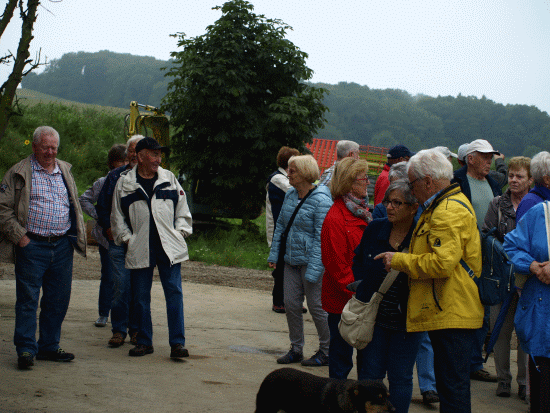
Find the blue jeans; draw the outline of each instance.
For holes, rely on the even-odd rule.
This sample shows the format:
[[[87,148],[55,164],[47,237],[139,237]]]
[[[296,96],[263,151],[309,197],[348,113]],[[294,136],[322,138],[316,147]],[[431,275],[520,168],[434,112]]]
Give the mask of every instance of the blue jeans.
[[[434,367],[434,358],[432,345],[427,332],[423,332],[419,350],[416,359],[416,363],[419,386],[421,393],[429,391],[436,391]]]
[[[404,413],[408,412],[413,390],[413,370],[422,335],[421,333],[410,333],[389,329],[375,325],[372,340],[363,351],[361,366],[358,366],[358,380],[366,379],[382,381],[387,373],[389,385],[390,400],[398,413]]]
[[[111,262],[108,251],[109,250],[99,244],[99,251],[101,266],[101,278],[99,290],[98,309],[99,316],[108,317],[110,312],[113,294],[113,284]]]
[[[112,267],[113,293],[111,307],[111,321],[113,333],[120,332],[126,337],[128,331],[131,333],[137,331],[138,327],[133,300],[131,276],[130,270],[125,268],[125,263],[126,247],[117,245],[113,242],[109,240],[109,255]]]
[[[441,330],[430,331],[429,334],[434,353],[434,367],[437,391],[440,399],[440,413],[471,413],[470,374],[470,364],[473,344],[476,330],[464,329],[445,329]]]
[[[348,344],[341,336],[338,329],[338,325],[341,318],[341,314],[336,314],[328,313],[328,322],[330,333],[329,358],[329,377],[339,379],[347,379],[349,374],[353,367],[353,347]],[[363,350],[357,350],[357,358],[358,370],[362,363],[362,359]]]
[[[179,263],[172,266],[164,264],[159,261],[157,265],[161,282],[165,295],[169,334],[169,344],[172,346],[178,344],[185,345],[183,306],[182,284],[181,277],[181,264]],[[137,340],[138,344],[151,346],[153,335],[151,315],[151,292],[154,267],[131,270],[132,274],[132,282],[134,286],[136,314],[139,322],[138,336]]]
[[[484,359],[482,352],[486,336],[487,336],[490,324],[490,306],[484,306],[484,315],[482,327],[476,330],[475,336],[472,349],[471,357],[471,361],[470,372],[474,372],[483,369]]]
[[[69,305],[71,291],[73,260],[73,246],[68,237],[63,237],[55,242],[37,241],[31,240],[29,244],[23,248],[16,246],[15,274],[16,278],[16,295],[14,343],[19,356],[24,352],[29,352],[34,355],[39,351],[53,351],[58,350],[61,332],[61,326]],[[41,288],[42,296],[40,303],[39,328],[39,339],[36,343],[37,319],[36,315]]]

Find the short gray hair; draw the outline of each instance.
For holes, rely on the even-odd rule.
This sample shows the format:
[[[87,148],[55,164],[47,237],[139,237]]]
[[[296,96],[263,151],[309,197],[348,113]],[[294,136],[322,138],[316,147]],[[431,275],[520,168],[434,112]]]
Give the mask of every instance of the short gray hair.
[[[388,176],[389,181],[393,181],[395,179],[408,179],[407,174],[407,161],[403,161],[392,165],[389,171]]]
[[[438,150],[432,148],[432,149],[421,150],[408,161],[408,171],[410,171],[415,178],[422,178],[429,176],[434,180],[444,179],[453,180],[453,167],[450,161]]]
[[[59,133],[53,128],[49,126],[41,126],[37,128],[36,129],[33,134],[33,144],[39,144],[44,136],[52,136],[56,138],[59,146],[60,140]]]
[[[127,142],[127,146],[129,146],[134,143],[136,143],[143,139],[145,137],[142,135],[134,135],[128,139]]]
[[[355,142],[347,140],[341,140],[337,143],[336,147],[337,155],[337,159],[342,159],[348,156],[350,152],[355,151],[359,151],[359,146],[360,145]]]
[[[530,171],[535,183],[541,183],[544,176],[550,176],[550,153],[546,151],[543,151],[536,154],[532,159],[530,165]]]
[[[415,197],[412,192],[411,188],[410,188],[408,179],[398,179],[392,182],[388,187],[384,196],[384,201],[388,200],[389,194],[394,191],[399,191],[403,196],[406,202],[411,204],[418,203],[417,199]]]

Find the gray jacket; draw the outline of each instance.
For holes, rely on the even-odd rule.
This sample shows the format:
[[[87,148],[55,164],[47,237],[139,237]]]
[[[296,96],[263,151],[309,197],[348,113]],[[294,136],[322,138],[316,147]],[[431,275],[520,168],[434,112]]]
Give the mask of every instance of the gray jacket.
[[[516,227],[516,213],[513,207],[510,190],[508,189],[504,195],[495,197],[490,203],[482,228],[482,232],[486,233],[496,226],[497,229],[495,235],[502,243],[505,235]]]
[[[30,199],[32,176],[31,155],[18,163],[5,173],[0,189],[0,261],[13,263],[15,259],[15,246],[27,232],[26,228]],[[77,252],[86,257],[86,231],[81,208],[78,198],[78,191],[73,177],[70,171],[71,167],[69,163],[57,159],[57,164],[60,169],[69,192],[69,199],[71,206],[71,211],[74,211],[75,218],[71,223],[70,238]]]

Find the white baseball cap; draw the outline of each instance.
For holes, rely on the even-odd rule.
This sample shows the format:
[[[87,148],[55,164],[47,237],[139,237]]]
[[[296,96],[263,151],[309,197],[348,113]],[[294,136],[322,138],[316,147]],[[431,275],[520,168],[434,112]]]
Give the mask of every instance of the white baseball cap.
[[[459,156],[455,153],[451,152],[448,148],[449,147],[442,146],[438,146],[433,149],[440,151],[446,158],[452,157],[456,158]]]
[[[466,154],[467,155],[473,152],[488,153],[499,154],[499,152],[498,151],[493,149],[492,145],[486,140],[480,139],[479,139],[472,141],[469,145]]]
[[[464,162],[464,160],[468,151],[469,143],[465,143],[467,144],[463,144],[458,148],[457,155],[458,160]]]

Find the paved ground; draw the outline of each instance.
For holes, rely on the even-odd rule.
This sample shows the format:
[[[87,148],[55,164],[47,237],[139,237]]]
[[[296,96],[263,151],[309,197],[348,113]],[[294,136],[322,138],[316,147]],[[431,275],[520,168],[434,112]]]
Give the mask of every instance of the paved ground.
[[[126,344],[117,349],[108,348],[109,328],[97,328],[93,325],[96,315],[98,280],[75,280],[70,308],[63,326],[62,347],[76,354],[76,359],[70,363],[57,363],[36,361],[32,371],[19,371],[16,367],[16,355],[12,340],[14,321],[15,281],[0,279],[0,412],[141,412],[145,411],[182,412],[254,412],[255,394],[264,376],[278,367],[274,359],[288,349],[288,341],[285,317],[271,312],[269,292],[183,282],[187,344],[191,357],[180,362],[170,361],[164,302],[160,283],[155,282],[153,288],[153,312],[155,353],[138,359],[127,356],[130,345]],[[526,412],[528,406],[514,395],[509,400],[494,396],[495,384],[472,382],[473,412]],[[310,317],[306,315],[306,355],[313,354],[317,348],[315,330]],[[420,403],[420,394],[416,383],[410,412],[438,411],[437,407],[427,408]],[[324,376],[328,376],[328,367],[302,369]],[[495,371],[491,359],[488,368]],[[512,391],[517,392],[515,382]],[[353,370],[351,378],[356,377]]]

